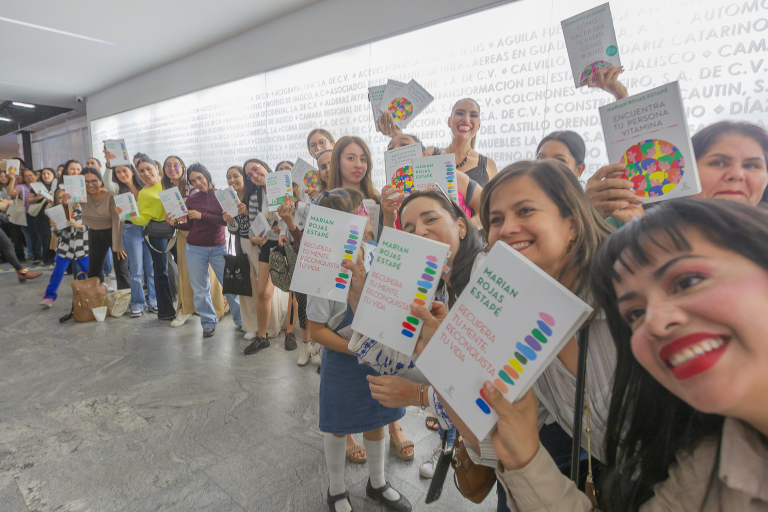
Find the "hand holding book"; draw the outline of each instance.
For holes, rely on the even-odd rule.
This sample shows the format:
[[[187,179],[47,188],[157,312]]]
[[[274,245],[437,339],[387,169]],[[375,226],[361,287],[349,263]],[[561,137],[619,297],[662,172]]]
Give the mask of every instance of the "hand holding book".
[[[536,455],[540,448],[540,440],[538,430],[537,404],[532,387],[517,402],[509,403],[490,381],[486,381],[483,386],[484,393],[489,403],[498,415],[497,429],[491,434],[491,439],[495,453],[506,470],[511,471],[524,468]]]

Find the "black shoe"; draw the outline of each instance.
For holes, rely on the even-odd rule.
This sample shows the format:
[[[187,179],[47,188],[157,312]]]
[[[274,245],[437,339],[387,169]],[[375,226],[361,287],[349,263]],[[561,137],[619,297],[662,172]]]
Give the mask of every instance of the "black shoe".
[[[213,336],[215,332],[215,328],[204,328],[203,331],[203,337],[211,337]]]
[[[321,366],[320,364],[317,368],[317,373],[320,374],[321,372]]]
[[[331,511],[336,512],[335,503],[345,499],[349,502],[351,508],[352,506],[351,502],[349,498],[349,494],[348,490],[343,493],[333,496],[330,495],[330,489],[328,489],[327,494],[327,502],[330,507]]]
[[[402,512],[409,512],[413,509],[410,503],[399,491],[397,491],[400,495],[400,499],[396,501],[387,500],[383,493],[392,486],[387,482],[383,487],[374,490],[369,477],[366,487],[366,493],[368,497],[384,505],[386,509]]]
[[[290,351],[297,349],[297,345],[294,333],[286,333],[284,341],[285,350]]]
[[[254,340],[245,350],[244,353],[246,355],[251,355],[256,353],[265,348],[269,347],[270,343],[267,337],[261,338],[256,337]]]

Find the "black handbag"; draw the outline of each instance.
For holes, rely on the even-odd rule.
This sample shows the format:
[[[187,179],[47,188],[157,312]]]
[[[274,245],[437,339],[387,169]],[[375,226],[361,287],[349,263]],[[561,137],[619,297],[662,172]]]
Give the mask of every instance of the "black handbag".
[[[237,241],[235,255],[228,254],[224,256],[225,264],[222,287],[223,294],[228,294],[252,297],[252,290],[250,272],[250,262],[247,255],[239,250],[239,240]],[[229,247],[231,248],[232,239],[230,236],[229,243]]]
[[[143,232],[144,238],[151,249],[158,253],[167,253],[172,249],[176,241],[176,228],[166,221],[158,221],[150,220]],[[149,239],[151,238],[170,240],[165,250],[161,251],[153,247]]]

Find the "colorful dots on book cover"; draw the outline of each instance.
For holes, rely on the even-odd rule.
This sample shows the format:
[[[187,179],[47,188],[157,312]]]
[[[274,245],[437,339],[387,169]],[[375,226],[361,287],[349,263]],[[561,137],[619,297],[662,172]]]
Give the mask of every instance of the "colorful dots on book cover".
[[[413,104],[407,99],[399,96],[390,102],[387,109],[392,115],[395,121],[403,121],[413,114]]]
[[[350,225],[348,238],[344,247],[344,254],[341,264],[345,260],[353,261],[354,255],[360,243],[360,233],[361,231],[357,225]],[[347,287],[350,276],[350,271],[340,265],[340,271],[336,280],[335,288],[344,289]]]
[[[648,139],[633,145],[625,152],[620,163],[626,166],[623,177],[633,183],[633,192],[640,197],[659,197],[670,192],[680,183],[685,171],[685,162],[681,151],[671,143],[657,139]]]

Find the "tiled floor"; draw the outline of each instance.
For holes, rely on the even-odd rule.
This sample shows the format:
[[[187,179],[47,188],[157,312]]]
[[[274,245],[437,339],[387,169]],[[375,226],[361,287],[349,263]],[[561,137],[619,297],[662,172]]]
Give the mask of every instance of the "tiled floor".
[[[281,337],[262,353],[246,357],[242,352],[246,343],[228,315],[221,321],[214,337],[203,340],[198,316],[177,330],[151,316],[110,318],[104,323],[58,323],[71,305],[70,277],[64,278],[60,297],[51,310],[38,307],[48,276],[20,285],[6,264],[0,268],[0,511],[5,512],[38,511],[76,512],[127,511],[328,511],[325,499],[327,484],[322,436],[318,429],[318,357],[304,368],[296,366],[297,353],[283,350]],[[417,444],[414,462],[401,462],[390,449],[387,461],[388,479],[412,501],[415,511],[495,511],[495,491],[479,506],[463,499],[454,488],[450,472],[441,499],[430,505],[423,504],[430,481],[419,478],[418,467],[439,439],[424,427],[424,412],[412,407],[401,423],[407,435]],[[355,511],[385,510],[365,496],[367,465],[346,465],[346,479]]]

